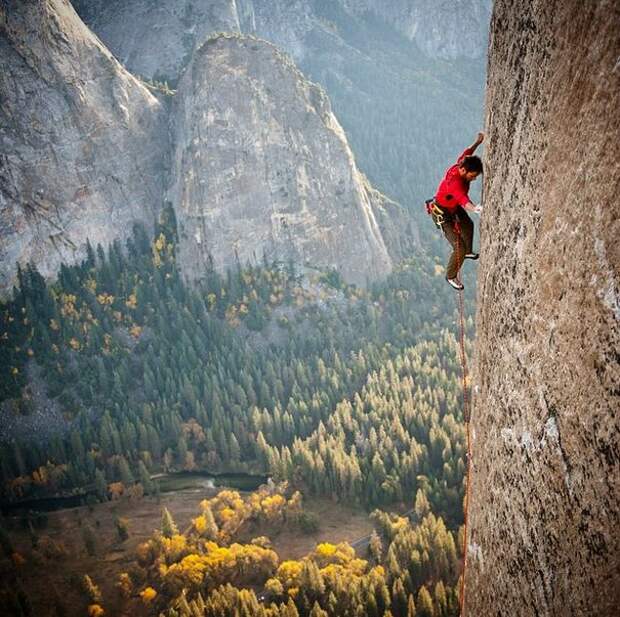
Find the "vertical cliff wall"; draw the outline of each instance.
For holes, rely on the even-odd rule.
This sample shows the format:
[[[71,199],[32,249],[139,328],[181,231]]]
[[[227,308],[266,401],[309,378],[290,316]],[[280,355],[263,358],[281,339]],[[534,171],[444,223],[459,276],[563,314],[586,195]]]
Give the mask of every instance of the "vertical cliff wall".
[[[168,148],[166,117],[162,104],[138,81],[126,71],[83,23],[67,0],[1,0],[0,5],[0,293],[7,291],[15,278],[15,263],[34,262],[45,276],[54,276],[63,261],[71,263],[85,255],[86,239],[104,245],[131,232],[132,222],[141,221],[151,225],[155,213],[161,205],[164,183],[164,162]]]
[[[620,5],[612,0],[538,0],[534,1],[496,0],[492,19],[488,78],[485,207],[481,232],[482,257],[478,279],[477,351],[472,435],[474,449],[467,587],[467,615],[520,616],[616,616],[620,602],[620,296],[620,209],[618,202],[620,183]]]

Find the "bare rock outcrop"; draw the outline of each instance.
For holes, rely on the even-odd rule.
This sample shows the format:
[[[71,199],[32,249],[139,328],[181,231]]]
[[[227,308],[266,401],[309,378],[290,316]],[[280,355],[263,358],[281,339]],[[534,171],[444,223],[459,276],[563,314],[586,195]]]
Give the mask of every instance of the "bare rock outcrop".
[[[177,0],[173,2],[146,0],[73,0],[74,5],[82,18],[122,63],[134,73],[150,79],[175,79],[188,63],[195,47],[217,32],[240,32],[244,14],[240,1],[234,0]]]
[[[177,214],[181,238],[179,259],[189,278],[199,278],[212,261],[217,268],[233,265],[237,261],[260,262],[264,257],[338,269],[347,280],[361,284],[386,274],[392,266],[373,208],[374,195],[357,169],[347,141],[323,90],[307,81],[286,56],[270,44],[253,38],[230,35],[213,38],[197,50],[179,85],[173,130],[175,141],[172,176],[175,180],[169,195]]]
[[[129,233],[134,221],[152,222],[154,214],[161,205],[164,185],[163,160],[167,147],[166,115],[159,100],[126,71],[83,23],[67,0],[1,0],[0,12],[0,291],[6,291],[14,280],[16,262],[34,262],[45,276],[55,275],[61,262],[73,263],[83,255],[87,240],[104,245]]]
[[[473,461],[466,599],[468,616],[616,616],[620,601],[620,242],[620,210],[617,202],[620,186],[620,5],[612,0],[595,2],[575,0],[532,1],[496,0],[491,27],[487,104],[485,211],[481,232],[483,254],[478,278],[477,369],[472,426]]]

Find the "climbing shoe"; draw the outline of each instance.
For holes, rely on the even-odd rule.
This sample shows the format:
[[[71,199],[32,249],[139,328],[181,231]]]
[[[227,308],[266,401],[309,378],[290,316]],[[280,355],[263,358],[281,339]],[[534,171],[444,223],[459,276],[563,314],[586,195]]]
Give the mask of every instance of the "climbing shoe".
[[[446,277],[447,282],[455,289],[458,290],[462,290],[465,288],[464,287],[456,278],[452,279]]]
[[[479,253],[468,253],[464,255],[465,259],[477,260],[479,257]]]

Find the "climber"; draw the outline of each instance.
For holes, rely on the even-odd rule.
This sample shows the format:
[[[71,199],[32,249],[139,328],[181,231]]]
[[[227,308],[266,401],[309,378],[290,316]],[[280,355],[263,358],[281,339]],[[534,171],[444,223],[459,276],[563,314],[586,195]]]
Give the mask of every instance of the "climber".
[[[482,213],[482,206],[473,204],[468,195],[470,182],[483,172],[482,162],[478,156],[473,156],[474,152],[484,139],[484,134],[480,131],[475,142],[461,154],[456,163],[448,169],[438,188],[434,198],[426,201],[427,212],[431,215],[437,226],[441,228],[446,238],[453,248],[447,267],[446,280],[454,289],[461,290],[465,288],[458,279],[458,273],[465,259],[477,260],[480,254],[472,252],[472,248],[474,225],[466,211],[478,214]]]

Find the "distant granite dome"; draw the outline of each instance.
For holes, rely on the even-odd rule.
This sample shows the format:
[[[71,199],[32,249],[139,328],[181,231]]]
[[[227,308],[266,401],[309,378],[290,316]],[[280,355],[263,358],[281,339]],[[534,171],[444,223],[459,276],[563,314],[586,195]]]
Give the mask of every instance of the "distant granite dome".
[[[347,141],[323,90],[307,81],[286,56],[269,43],[252,38],[228,35],[209,40],[197,51],[179,83],[173,123],[175,149],[172,175],[175,179],[169,197],[177,213],[181,238],[180,256],[183,269],[190,278],[200,278],[212,258],[218,268],[235,265],[236,260],[259,263],[264,257],[338,269],[347,280],[360,284],[388,273],[392,264],[373,208],[382,206],[384,198],[370,189],[357,169]]]
[[[620,134],[620,5],[614,1],[558,0],[528,3],[496,0],[492,22],[487,99],[485,210],[482,220],[476,345],[477,387],[472,418],[473,460],[466,614],[485,616],[612,617],[620,605],[620,209],[620,161],[618,154]]]
[[[83,23],[67,0],[8,0],[0,4],[0,292],[9,290],[15,278],[15,264],[33,261],[45,276],[55,275],[62,261],[72,263],[85,255],[86,240],[105,245],[130,233],[133,221],[151,222],[162,203],[164,183],[164,159],[167,148],[166,118],[162,105],[143,85],[124,69]]]

